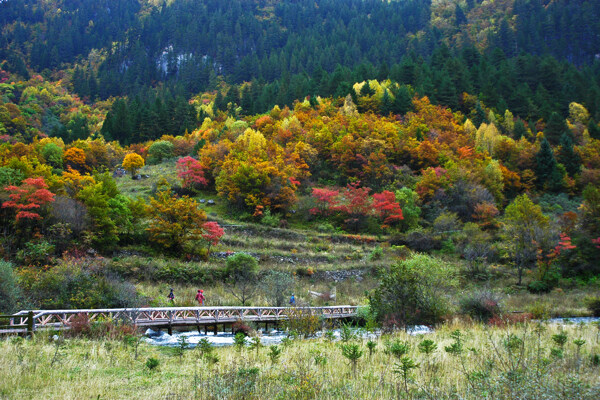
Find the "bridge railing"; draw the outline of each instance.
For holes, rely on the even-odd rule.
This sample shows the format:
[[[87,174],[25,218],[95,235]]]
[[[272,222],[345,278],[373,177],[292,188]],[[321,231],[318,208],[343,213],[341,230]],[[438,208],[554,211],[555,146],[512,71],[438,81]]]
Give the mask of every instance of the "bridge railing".
[[[25,311],[17,314],[19,315],[0,315],[0,331],[15,332],[26,332],[29,336],[33,333],[35,324],[34,319],[34,311]]]
[[[287,319],[289,313],[295,311],[307,312],[327,318],[344,318],[356,315],[357,306],[342,305],[341,306],[305,307],[167,307],[145,308],[97,309],[43,310],[31,310],[21,311],[10,317],[30,321],[33,325],[31,329],[69,326],[75,317],[85,313],[90,321],[105,319],[122,320],[141,326],[164,323],[172,324],[183,323],[222,323],[229,322],[239,319],[253,321],[274,321]]]

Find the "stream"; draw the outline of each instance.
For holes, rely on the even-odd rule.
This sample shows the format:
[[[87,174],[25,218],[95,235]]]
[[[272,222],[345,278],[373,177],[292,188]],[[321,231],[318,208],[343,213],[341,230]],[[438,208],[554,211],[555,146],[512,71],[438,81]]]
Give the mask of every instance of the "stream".
[[[182,337],[185,337],[189,347],[195,347],[201,339],[207,339],[213,346],[229,346],[234,344],[234,335],[227,332],[218,332],[216,336],[214,333],[205,334],[201,334],[196,331],[183,331],[175,332],[171,335],[164,331],[155,331],[149,328],[145,334],[144,340],[151,345],[174,347],[179,345]],[[270,330],[267,332],[263,329],[257,330],[262,344],[267,346],[280,344],[284,338],[288,336],[285,331]],[[572,318],[553,318],[546,321],[549,323],[565,325],[574,324],[599,322],[600,318],[596,317],[574,317]],[[412,335],[421,335],[433,332],[433,329],[427,326],[420,325],[409,328],[408,333]],[[354,333],[364,339],[371,339],[379,336],[381,332],[368,333],[361,329],[355,329]],[[340,340],[341,336],[341,331],[337,329],[332,331],[336,340]],[[322,337],[323,331],[316,334],[316,338]]]
[[[216,336],[214,333],[205,334],[201,334],[196,331],[187,331],[175,332],[171,335],[164,331],[155,331],[149,328],[145,334],[145,341],[150,344],[160,346],[178,346],[182,337],[185,337],[189,347],[194,347],[203,339],[207,339],[213,346],[229,346],[234,344],[234,335],[228,332],[218,332]],[[271,330],[265,333],[264,329],[258,329],[259,335],[262,345],[275,345],[280,344],[282,340],[289,336],[283,331]],[[413,327],[408,330],[408,334],[415,335],[426,334],[434,331],[426,326],[422,325]],[[366,339],[370,339],[375,338],[380,335],[380,332],[368,333],[361,329],[354,329],[354,333],[360,337]],[[337,329],[332,331],[336,340],[340,340],[341,336],[341,331]],[[318,332],[315,338],[321,338],[324,332]]]

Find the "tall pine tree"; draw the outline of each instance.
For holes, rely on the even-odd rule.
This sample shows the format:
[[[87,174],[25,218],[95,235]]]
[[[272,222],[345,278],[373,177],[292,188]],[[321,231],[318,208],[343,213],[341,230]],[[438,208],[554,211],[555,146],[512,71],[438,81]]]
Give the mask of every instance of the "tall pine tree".
[[[558,167],[551,147],[548,141],[544,137],[539,151],[536,155],[536,174],[538,187],[552,191],[556,191],[562,189],[562,175]]]
[[[544,131],[545,136],[551,144],[558,144],[562,136],[566,132],[568,132],[568,128],[566,124],[565,119],[560,116],[557,112],[552,112],[552,113],[546,124]]]
[[[560,149],[558,153],[558,161],[563,164],[568,174],[572,177],[580,171],[581,167],[581,160],[578,154],[574,151],[572,138],[570,134],[564,133],[561,138],[560,143]]]

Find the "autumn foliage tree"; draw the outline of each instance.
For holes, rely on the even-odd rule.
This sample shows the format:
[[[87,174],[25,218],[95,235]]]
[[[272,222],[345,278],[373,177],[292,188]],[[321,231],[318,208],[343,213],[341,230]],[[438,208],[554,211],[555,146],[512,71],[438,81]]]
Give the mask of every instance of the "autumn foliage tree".
[[[549,225],[549,219],[543,214],[540,206],[533,203],[528,196],[525,194],[518,197],[506,207],[503,225],[503,233],[508,245],[508,252],[517,271],[518,277],[517,285],[521,285],[523,272],[526,269],[534,265],[537,259],[538,250]]]
[[[373,207],[379,215],[379,216],[383,221],[383,227],[392,226],[403,219],[403,214],[399,204],[396,200],[396,195],[392,192],[388,191],[384,191],[380,193],[373,194]]]
[[[182,181],[182,187],[189,189],[195,189],[206,186],[208,182],[204,175],[204,168],[199,161],[189,156],[178,159],[176,166],[177,175]]]
[[[269,208],[273,210],[279,210],[286,209],[296,201],[296,191],[301,180],[309,177],[308,166],[296,149],[284,148],[278,144],[267,140],[262,133],[248,128],[231,144],[229,153],[225,156],[224,160],[214,160],[212,175],[216,176],[215,185],[219,194],[240,207],[256,211],[262,208]],[[201,152],[201,157],[211,150],[211,145]]]
[[[42,219],[41,211],[44,206],[54,201],[54,194],[48,190],[48,186],[43,178],[39,177],[25,179],[20,186],[9,185],[3,189],[9,193],[10,200],[3,203],[1,208],[8,208],[12,209],[16,212],[15,219],[17,223],[23,220],[38,220]]]
[[[337,198],[340,194],[339,190],[335,190],[327,188],[312,188],[312,198],[317,202],[317,207],[310,209],[309,212],[314,215],[325,215],[333,210],[335,206],[337,206],[338,202]]]
[[[138,169],[145,165],[144,159],[139,155],[135,153],[131,153],[126,155],[122,163],[123,168],[131,173],[133,179]]]
[[[213,221],[208,222],[204,223],[203,228],[205,233],[202,234],[203,239],[205,239],[208,244],[207,255],[210,255],[210,250],[211,246],[214,246],[218,244],[221,238],[224,234],[224,231],[218,223]]]
[[[382,228],[386,228],[396,224],[403,219],[402,209],[393,192],[387,191],[370,195],[371,189],[367,187],[361,187],[359,182],[349,184],[342,191],[326,188],[313,188],[312,196],[318,205],[308,211],[312,214],[324,216],[336,216],[342,219],[346,229],[357,231],[363,226],[367,218],[374,217],[382,222]]]
[[[199,209],[197,201],[186,196],[181,197],[177,197],[169,190],[165,190],[157,193],[155,197],[151,198],[148,210],[150,221],[148,229],[150,240],[170,252],[175,253],[183,251],[185,246],[204,239],[203,235],[206,234],[204,227],[206,219],[206,214],[203,210]]]
[[[76,147],[72,147],[64,152],[63,157],[65,163],[74,169],[78,170],[82,172],[88,169],[86,162],[86,156],[85,151],[81,149]]]

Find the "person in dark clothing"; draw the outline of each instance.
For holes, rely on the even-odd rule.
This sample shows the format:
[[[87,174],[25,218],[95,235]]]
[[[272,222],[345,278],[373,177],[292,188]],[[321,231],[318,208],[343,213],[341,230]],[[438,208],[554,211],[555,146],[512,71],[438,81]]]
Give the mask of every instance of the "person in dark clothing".
[[[289,303],[289,304],[293,306],[294,305],[296,304],[294,294],[292,293]]]
[[[172,304],[174,304],[174,296],[175,298],[173,290],[171,287],[169,295],[167,297]]]

